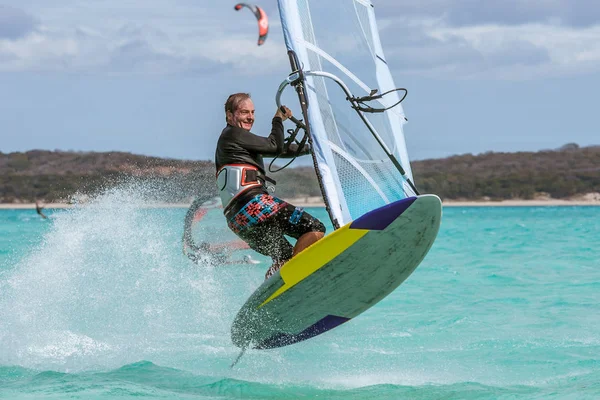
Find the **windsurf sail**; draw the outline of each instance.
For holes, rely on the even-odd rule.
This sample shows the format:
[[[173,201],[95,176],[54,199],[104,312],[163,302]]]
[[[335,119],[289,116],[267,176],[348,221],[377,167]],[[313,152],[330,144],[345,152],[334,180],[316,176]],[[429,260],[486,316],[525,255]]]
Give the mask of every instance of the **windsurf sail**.
[[[419,194],[414,184],[402,127],[406,121],[401,102],[406,95],[406,90],[395,86],[381,44],[372,3],[367,0],[278,0],[283,31],[293,73],[279,86],[276,99],[279,106],[282,92],[289,86],[295,86],[312,147],[313,159],[327,209],[336,229],[375,209],[395,201]]]

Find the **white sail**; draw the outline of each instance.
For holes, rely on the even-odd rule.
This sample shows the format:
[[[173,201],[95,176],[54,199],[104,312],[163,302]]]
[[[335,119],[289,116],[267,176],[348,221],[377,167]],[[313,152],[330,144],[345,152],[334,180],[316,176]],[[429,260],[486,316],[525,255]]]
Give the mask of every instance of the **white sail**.
[[[404,92],[397,90],[382,50],[372,4],[365,0],[278,0],[286,47],[295,55],[304,75],[302,82],[308,104],[305,111],[312,140],[315,165],[329,213],[336,228],[345,224],[374,209],[394,201],[414,195],[416,190],[412,184],[412,175],[403,132],[405,117],[401,104],[391,107],[402,99]],[[389,93],[379,99],[364,101],[349,101],[347,97],[358,98],[371,95],[374,88],[378,94]],[[295,75],[288,78],[288,84],[299,76]],[[357,111],[354,107],[363,107],[363,111]],[[368,112],[375,109],[381,112]]]

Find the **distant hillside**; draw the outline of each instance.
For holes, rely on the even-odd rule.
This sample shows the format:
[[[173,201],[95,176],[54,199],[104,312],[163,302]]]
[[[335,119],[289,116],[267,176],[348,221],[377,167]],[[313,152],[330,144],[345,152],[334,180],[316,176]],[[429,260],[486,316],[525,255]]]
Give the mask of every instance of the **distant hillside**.
[[[189,161],[149,157],[120,152],[101,153],[93,152],[71,152],[34,150],[23,153],[0,153],[0,203],[32,202],[38,199],[47,202],[65,201],[75,193],[92,194],[126,181],[150,182],[156,186],[164,188],[157,200],[173,202],[188,201],[199,192],[216,191],[214,180],[214,164],[210,161]],[[489,152],[481,155],[462,155],[445,158],[416,161],[412,163],[413,172],[417,186],[422,193],[435,193],[446,199],[459,199],[472,200],[484,198],[499,199],[530,199],[541,193],[548,194],[554,198],[566,198],[591,192],[600,192],[600,146],[581,148],[575,144],[568,144],[557,150],[534,152],[500,153]],[[269,174],[278,182],[277,195],[285,198],[321,195],[312,167],[286,168],[277,174]]]
[[[141,182],[150,184],[163,189],[156,192],[158,201],[177,202],[186,202],[199,193],[216,192],[215,177],[215,167],[213,161],[191,161],[142,156],[121,152],[70,152],[33,150],[23,153],[18,152],[6,154],[0,152],[0,202],[7,203],[32,202],[38,199],[47,202],[55,202],[66,201],[74,194],[90,195],[121,183]],[[306,167],[301,168],[289,168],[272,176],[278,181],[277,194],[283,197],[310,196],[319,196],[320,192],[313,169]]]
[[[591,192],[600,192],[600,146],[583,147],[570,143],[559,149],[535,152],[498,153],[490,152],[475,156],[468,154],[439,159],[422,160],[412,163],[414,177],[420,190],[425,193],[436,193],[447,199],[480,199],[486,197],[494,200],[507,199],[530,199],[541,193],[547,194],[554,198],[562,199]]]

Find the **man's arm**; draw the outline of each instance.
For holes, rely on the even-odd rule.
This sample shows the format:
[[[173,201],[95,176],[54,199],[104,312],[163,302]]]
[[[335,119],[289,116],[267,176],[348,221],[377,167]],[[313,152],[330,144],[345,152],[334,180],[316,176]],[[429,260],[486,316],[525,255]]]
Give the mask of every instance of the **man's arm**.
[[[311,150],[310,144],[306,143],[304,144],[300,152],[298,152],[299,145],[295,143],[292,143],[287,150],[280,154],[278,158],[292,158],[296,156],[301,156],[310,154]]]
[[[283,152],[284,146],[284,132],[283,121],[289,118],[292,114],[291,110],[285,106],[281,106],[276,112],[274,118],[273,116],[271,134],[266,138],[252,134],[251,132],[241,129],[238,135],[239,144],[246,149],[252,152],[260,154],[267,157],[274,157],[279,155]]]
[[[272,121],[272,129],[270,135],[267,137],[258,136],[246,130],[239,128],[236,134],[239,145],[252,152],[267,156],[274,156],[283,151],[284,140],[283,125],[282,119],[276,115]]]

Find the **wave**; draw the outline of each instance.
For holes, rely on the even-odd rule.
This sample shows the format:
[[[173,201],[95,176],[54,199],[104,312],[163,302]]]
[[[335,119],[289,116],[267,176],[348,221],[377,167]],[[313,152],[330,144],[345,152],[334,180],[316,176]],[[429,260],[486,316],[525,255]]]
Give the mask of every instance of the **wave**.
[[[535,385],[493,386],[471,382],[463,382],[441,385],[412,385],[378,384],[349,389],[309,385],[283,384],[270,384],[236,379],[229,377],[198,375],[182,370],[160,366],[148,361],[141,361],[104,372],[66,373],[50,371],[38,371],[17,367],[0,367],[0,397],[9,395],[17,400],[34,394],[42,398],[58,395],[81,398],[96,398],[100,399],[136,397],[168,398],[231,399],[243,398],[250,399],[289,399],[312,398],[339,399],[399,399],[403,398],[418,399],[503,399],[514,398],[543,399],[576,393],[577,399],[596,398],[600,395],[600,372],[596,371],[576,376],[571,376]]]

